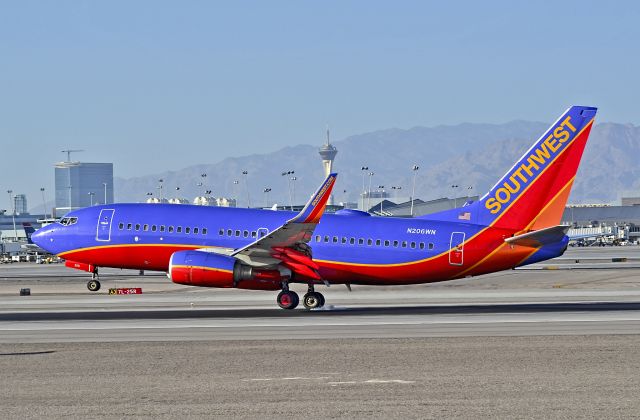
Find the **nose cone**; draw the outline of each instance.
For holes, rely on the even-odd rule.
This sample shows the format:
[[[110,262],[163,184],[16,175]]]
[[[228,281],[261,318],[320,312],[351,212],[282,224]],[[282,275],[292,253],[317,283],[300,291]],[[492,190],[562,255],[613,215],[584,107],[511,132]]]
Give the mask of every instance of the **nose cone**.
[[[51,249],[52,247],[51,234],[53,229],[52,226],[46,226],[41,228],[36,231],[31,235],[32,242],[41,248],[49,252],[56,253]]]

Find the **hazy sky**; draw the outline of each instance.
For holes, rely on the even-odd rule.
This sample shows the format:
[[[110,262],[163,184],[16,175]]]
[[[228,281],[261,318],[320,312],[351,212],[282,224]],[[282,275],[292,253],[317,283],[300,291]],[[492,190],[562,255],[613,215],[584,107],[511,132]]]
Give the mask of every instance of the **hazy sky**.
[[[67,148],[86,149],[77,159],[114,162],[116,176],[130,177],[218,161],[226,157],[271,151],[286,145],[322,142],[326,123],[330,124],[334,139],[383,128],[475,122],[503,122],[518,119],[551,121],[572,103],[601,107],[598,120],[639,124],[640,32],[640,6],[634,1],[491,2],[395,1],[225,1],[111,1],[0,1],[0,141],[2,157],[0,208],[8,207],[7,189],[28,194],[31,208],[41,202],[39,187],[46,187],[49,201],[53,198],[53,163],[65,157],[60,151]]]

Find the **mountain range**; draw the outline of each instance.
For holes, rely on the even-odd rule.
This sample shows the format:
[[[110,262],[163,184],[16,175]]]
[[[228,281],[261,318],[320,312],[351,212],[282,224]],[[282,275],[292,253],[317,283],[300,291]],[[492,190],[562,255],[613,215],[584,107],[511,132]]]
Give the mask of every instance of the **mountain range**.
[[[415,196],[424,200],[484,193],[498,180],[544,131],[550,124],[525,121],[514,121],[502,124],[479,124],[465,123],[457,125],[402,129],[394,128],[355,135],[333,143],[338,150],[333,169],[339,173],[339,180],[334,191],[335,201],[356,201],[363,190],[377,190],[380,185],[401,200],[410,197],[414,173],[411,168],[417,164]],[[258,206],[289,203],[291,193],[295,202],[301,205],[323,179],[322,167],[318,151],[320,144],[291,146],[270,153],[228,158],[215,162],[198,164],[176,171],[169,171],[127,179],[115,178],[116,200],[122,202],[140,202],[149,198],[147,194],[160,195],[159,179],[163,179],[161,192],[165,198],[184,197],[190,200],[210,189],[213,196],[237,198],[239,206]],[[637,161],[640,154],[640,127],[628,124],[603,123],[594,125],[569,202],[576,203],[606,203],[618,201],[622,194],[631,194],[640,189],[640,167]],[[215,145],[202,152],[201,156],[215,156]],[[295,171],[283,177],[285,171]]]

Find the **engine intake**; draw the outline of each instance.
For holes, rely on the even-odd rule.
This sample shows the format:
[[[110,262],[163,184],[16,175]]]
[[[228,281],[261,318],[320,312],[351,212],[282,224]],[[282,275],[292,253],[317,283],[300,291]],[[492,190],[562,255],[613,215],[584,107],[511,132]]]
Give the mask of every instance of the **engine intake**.
[[[174,252],[171,257],[169,267],[169,276],[174,283],[204,287],[237,288],[259,290],[280,290],[283,276],[279,270],[260,269],[243,264],[235,258],[229,256],[207,252],[190,250]]]

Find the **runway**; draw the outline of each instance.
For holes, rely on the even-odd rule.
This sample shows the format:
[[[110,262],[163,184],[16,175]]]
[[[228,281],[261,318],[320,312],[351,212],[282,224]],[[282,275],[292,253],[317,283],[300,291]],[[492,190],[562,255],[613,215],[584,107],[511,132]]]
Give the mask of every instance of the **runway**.
[[[118,270],[103,270],[101,292],[92,293],[83,288],[88,275],[58,265],[44,266],[29,264],[0,267],[0,343],[151,341],[266,340],[357,338],[391,338],[630,334],[640,333],[640,270],[634,263],[640,247],[617,247],[613,248],[572,248],[560,259],[552,260],[547,266],[574,266],[570,269],[546,270],[532,269],[512,270],[474,278],[424,285],[389,287],[355,287],[351,293],[343,286],[319,287],[326,297],[327,305],[321,310],[282,311],[275,306],[274,292],[197,288],[172,284],[162,273],[146,273]],[[143,295],[115,296],[106,294],[109,287],[143,287]],[[18,296],[16,292],[23,287],[31,287],[32,296]],[[597,260],[596,267],[580,268],[580,261]],[[605,262],[614,259],[629,267],[622,269]],[[306,288],[296,284],[293,288],[302,294]]]
[[[564,268],[515,270],[469,279],[436,284],[383,288],[354,286],[352,293],[343,287],[321,288],[329,305],[323,310],[277,310],[273,292],[203,289],[172,285],[164,276],[104,270],[102,290],[96,294],[85,290],[86,276],[60,267],[27,265],[0,268],[0,370],[3,375],[0,408],[4,418],[112,418],[135,417],[172,418],[269,418],[321,416],[325,418],[426,418],[635,417],[640,410],[637,392],[640,387],[640,270],[633,261],[634,255],[627,249],[623,269],[602,261],[610,256],[596,255],[588,267],[572,261],[551,262]],[[143,287],[143,295],[109,296],[107,287]],[[32,296],[17,296],[21,287],[31,287]]]

